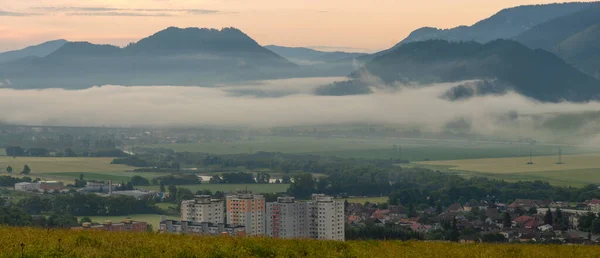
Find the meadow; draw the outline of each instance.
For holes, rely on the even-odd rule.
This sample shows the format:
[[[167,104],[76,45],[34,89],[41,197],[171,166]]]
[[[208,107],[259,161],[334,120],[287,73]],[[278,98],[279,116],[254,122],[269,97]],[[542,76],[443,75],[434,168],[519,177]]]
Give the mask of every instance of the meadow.
[[[17,173],[21,171],[26,164],[31,168],[32,174],[37,173],[68,172],[107,172],[111,171],[116,172],[123,172],[127,170],[132,170],[132,168],[125,165],[113,165],[111,163],[114,158],[102,158],[80,157],[71,157],[67,158],[63,157],[16,157],[0,156],[0,171],[6,171],[6,167],[11,166]]]
[[[342,199],[347,201],[350,203],[358,203],[363,204],[367,202],[372,203],[378,204],[381,203],[387,203],[388,201],[388,197],[386,196],[382,197],[360,197],[344,198]]]
[[[174,235],[151,233],[131,233],[92,231],[79,231],[0,227],[0,256],[5,257],[241,257],[374,257],[501,257],[597,257],[600,252],[600,246],[535,245],[525,244],[463,244],[443,242],[360,241],[350,241],[344,242],[309,240],[286,240],[266,238],[234,237],[221,236],[215,237],[207,237],[184,235]]]
[[[196,185],[179,185],[177,186],[189,189],[193,192],[200,190],[209,190],[212,192],[221,191],[227,193],[231,192],[235,192],[238,190],[246,190],[246,189],[255,193],[275,193],[286,192],[289,187],[289,184],[215,184],[204,183]],[[159,191],[160,187],[158,186],[140,186],[139,188],[143,189]]]
[[[558,164],[558,156],[536,156],[532,158],[533,164],[528,164],[530,157],[507,158],[479,159],[438,161],[419,162],[410,166],[420,166],[426,168],[443,171],[457,173],[466,176],[480,176],[497,179],[515,181],[519,180],[523,181],[540,180],[547,181],[553,185],[581,187],[590,184],[600,184],[600,155],[596,154],[586,154],[582,155],[568,155],[562,156],[562,164]]]
[[[563,146],[538,144],[534,145],[513,143],[483,142],[448,140],[393,138],[327,138],[305,137],[278,137],[258,137],[252,140],[248,140],[232,142],[217,142],[190,144],[176,144],[144,145],[144,147],[171,149],[175,151],[198,152],[217,154],[236,154],[262,151],[267,152],[298,153],[305,153],[328,156],[335,156],[345,158],[370,159],[401,159],[413,162],[428,160],[450,160],[513,157],[524,157],[529,155],[531,149],[536,156],[553,155],[558,153],[558,147],[562,148],[563,153],[570,154],[600,153],[600,148],[577,146]],[[393,149],[393,145],[401,146],[401,152]]]

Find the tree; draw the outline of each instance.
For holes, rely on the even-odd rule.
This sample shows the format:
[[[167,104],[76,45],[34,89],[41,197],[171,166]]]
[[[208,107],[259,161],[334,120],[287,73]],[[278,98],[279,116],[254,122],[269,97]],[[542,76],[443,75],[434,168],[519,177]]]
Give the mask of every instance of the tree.
[[[294,176],[294,182],[290,184],[288,191],[291,195],[299,199],[308,199],[314,193],[315,189],[315,183],[311,173],[304,173],[302,174],[298,174]]]
[[[275,182],[275,184],[281,184],[281,183],[280,179],[276,179]]]
[[[67,157],[75,157],[78,155],[70,148],[68,148],[64,150],[64,156]]]
[[[531,207],[528,211],[527,213],[530,215],[534,215],[537,214],[537,208],[535,207]]]
[[[160,192],[163,193],[165,192],[165,186],[163,182],[160,182]]]
[[[84,174],[82,173],[80,173],[79,178],[80,181],[83,181],[84,179]]]
[[[14,156],[12,157],[20,156],[24,156],[25,154],[25,150],[19,146],[10,146],[5,149],[5,151],[7,156]]]
[[[173,201],[176,200],[177,196],[177,190],[178,190],[176,186],[174,185],[169,185],[168,189],[169,195],[169,199]]]
[[[506,211],[503,215],[503,226],[506,228],[510,228],[512,225],[512,219],[509,213],[507,212]]]
[[[24,165],[24,167],[21,173],[19,174],[26,175],[30,174],[31,170],[29,166],[28,165]]]
[[[289,184],[291,183],[291,179],[290,176],[286,175],[283,175],[282,178],[282,183],[285,184]]]
[[[143,177],[136,175],[137,176],[133,176],[130,181],[134,186],[146,186],[150,185],[150,184],[149,180]]]
[[[7,173],[12,173],[13,172],[13,168],[10,166],[9,165],[6,169]]]
[[[554,223],[553,217],[552,213],[550,209],[548,209],[544,217],[544,223],[548,225],[553,225]]]

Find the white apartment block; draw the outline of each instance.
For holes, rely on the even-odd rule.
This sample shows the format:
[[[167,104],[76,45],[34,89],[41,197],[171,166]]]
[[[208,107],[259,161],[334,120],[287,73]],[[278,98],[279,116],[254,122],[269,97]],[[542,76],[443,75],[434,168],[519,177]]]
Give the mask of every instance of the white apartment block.
[[[313,195],[312,200],[304,202],[295,202],[294,197],[280,197],[277,202],[267,203],[266,208],[266,235],[278,238],[310,238],[324,240],[336,240],[345,241],[344,206],[344,201],[337,201],[332,197],[321,195]]]
[[[250,193],[240,193],[235,195],[230,195],[226,197],[227,224],[235,226],[245,226],[247,236],[265,236],[265,200],[263,195],[254,195]]]
[[[308,202],[295,202],[294,197],[279,197],[277,202],[266,203],[266,235],[270,237],[281,238],[309,238],[309,219],[307,210],[308,206]]]
[[[217,224],[224,223],[224,203],[222,200],[214,199],[207,195],[197,195],[194,200],[190,200],[182,201],[181,206],[181,219],[184,221],[199,222],[197,223],[205,222]]]

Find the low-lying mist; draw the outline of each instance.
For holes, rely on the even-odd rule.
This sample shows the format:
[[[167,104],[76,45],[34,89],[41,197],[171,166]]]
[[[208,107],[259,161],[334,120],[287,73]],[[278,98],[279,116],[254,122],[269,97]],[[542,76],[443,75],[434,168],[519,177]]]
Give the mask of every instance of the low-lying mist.
[[[393,92],[381,91],[368,95],[346,96],[316,96],[311,93],[318,87],[336,81],[341,78],[310,78],[278,80],[242,85],[224,85],[217,87],[138,86],[134,87],[115,86],[111,85],[72,91],[60,89],[30,90],[0,89],[0,121],[5,123],[31,125],[92,126],[111,126],[126,127],[145,126],[168,127],[191,126],[238,126],[264,128],[277,126],[320,125],[355,123],[388,124],[417,127],[434,132],[445,130],[466,130],[470,133],[529,137],[544,133],[551,136],[562,130],[561,114],[592,112],[600,111],[600,103],[539,103],[512,92],[499,96],[481,96],[459,101],[450,101],[441,97],[448,89],[461,83],[436,84],[425,87],[405,87]],[[582,117],[579,126],[564,129],[565,134],[594,135],[599,127],[597,116],[590,118]]]

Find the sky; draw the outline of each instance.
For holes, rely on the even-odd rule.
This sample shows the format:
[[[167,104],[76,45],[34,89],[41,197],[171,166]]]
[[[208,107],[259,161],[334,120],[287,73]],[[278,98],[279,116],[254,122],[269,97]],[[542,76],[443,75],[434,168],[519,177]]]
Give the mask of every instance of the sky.
[[[0,51],[17,49],[55,39],[62,39],[123,46],[171,26],[184,27],[205,27],[212,28],[235,27],[240,29],[263,45],[274,44],[278,45],[310,47],[323,50],[338,50],[364,52],[373,52],[391,47],[409,34],[412,30],[425,26],[449,28],[461,25],[470,25],[495,13],[504,8],[528,4],[539,4],[557,2],[552,0],[422,0],[418,1],[410,0],[84,0],[0,0]]]

